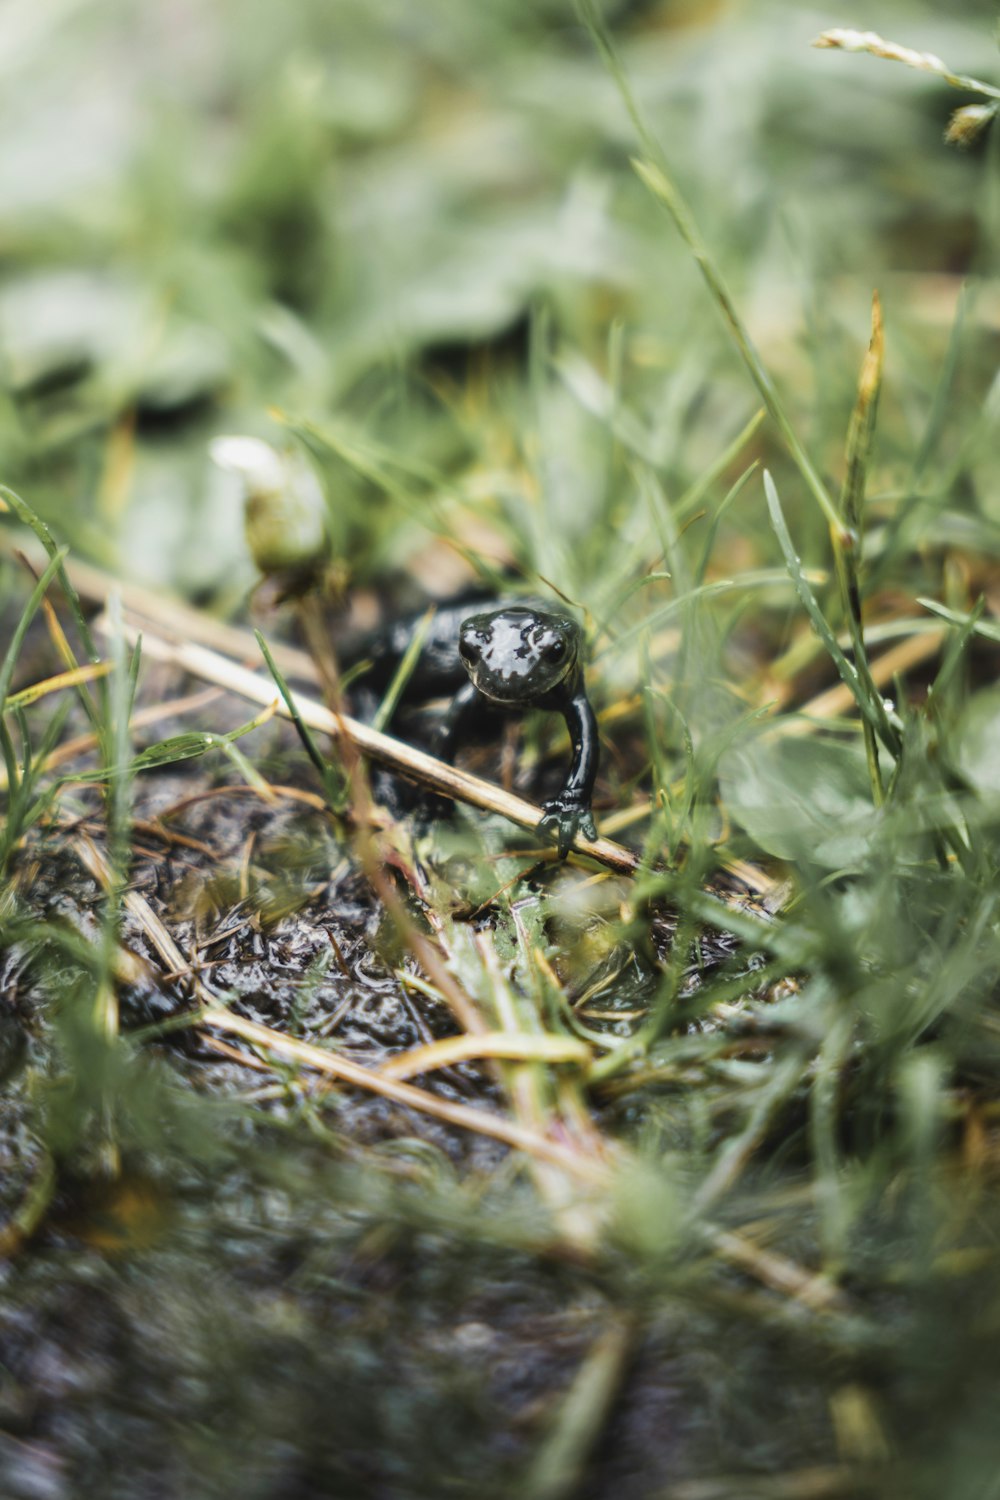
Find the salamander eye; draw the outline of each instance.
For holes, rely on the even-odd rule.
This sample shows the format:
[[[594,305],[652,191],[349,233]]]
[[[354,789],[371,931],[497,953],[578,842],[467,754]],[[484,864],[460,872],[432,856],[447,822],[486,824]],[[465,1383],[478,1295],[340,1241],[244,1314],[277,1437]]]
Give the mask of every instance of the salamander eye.
[[[566,642],[562,637],[557,637],[544,647],[544,654],[547,659],[554,662],[562,660],[566,653]]]
[[[472,636],[460,636],[458,648],[461,658],[468,664],[472,664],[479,660],[481,653],[481,646]]]

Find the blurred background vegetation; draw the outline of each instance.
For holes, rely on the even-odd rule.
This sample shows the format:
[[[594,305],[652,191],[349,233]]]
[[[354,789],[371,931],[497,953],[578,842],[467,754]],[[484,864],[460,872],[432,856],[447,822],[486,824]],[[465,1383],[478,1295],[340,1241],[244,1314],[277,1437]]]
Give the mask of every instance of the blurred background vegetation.
[[[208,464],[207,438],[234,429],[280,438],[273,414],[332,423],[341,438],[388,448],[405,470],[439,472],[481,508],[505,514],[526,563],[525,491],[544,490],[546,548],[566,522],[563,568],[585,585],[601,548],[577,558],[606,502],[607,422],[587,417],[614,358],[620,395],[636,408],[656,460],[675,484],[696,478],[756,405],[687,253],[627,164],[637,145],[618,95],[569,4],[434,2],[418,9],[384,0],[269,6],[186,3],[166,8],[42,1],[8,17],[3,61],[2,288],[5,471],[74,547],[130,575],[212,597],[252,582],[231,487]],[[891,365],[879,473],[889,487],[904,476],[933,398],[952,312],[947,288],[912,280],[990,266],[993,200],[980,151],[941,149],[955,91],[896,67],[810,50],[817,32],[845,18],[813,7],[676,3],[609,6],[634,90],[821,462],[836,471],[873,285],[885,298]],[[359,476],[326,454],[330,510],[359,576],[374,576],[420,542],[419,511],[402,516],[384,493],[358,517]],[[886,2],[872,20],[974,72],[990,49],[991,6],[977,3],[944,21],[934,7]],[[752,549],[769,547],[758,485],[727,521]],[[542,344],[540,383],[526,380],[530,339]]]
[[[0,1477],[10,1498],[364,1495],[674,1496],[676,1500],[869,1494],[983,1500],[996,1493],[1000,1063],[995,648],[1000,600],[1000,312],[995,131],[962,152],[942,140],[953,109],[976,98],[900,65],[810,48],[823,28],[862,23],[978,77],[995,78],[994,3],[879,0],[862,15],[783,0],[625,0],[602,7],[636,100],[740,305],[800,437],[836,493],[876,287],[887,324],[886,372],[865,516],[866,606],[880,642],[926,629],[925,595],[962,617],[983,598],[985,632],[892,696],[904,744],[884,816],[874,816],[855,723],[768,749],[751,722],[763,703],[797,706],[835,680],[790,584],[758,474],[733,488],[753,459],[769,467],[831,631],[845,627],[826,525],[771,423],[752,428],[760,401],[685,244],[629,163],[640,147],[621,96],[569,0],[174,0],[39,0],[6,10],[0,47],[0,480],[22,493],[77,555],[225,614],[240,614],[256,578],[243,538],[240,485],[209,460],[211,438],[233,432],[301,446],[323,482],[333,539],[356,591],[443,596],[491,566],[552,585],[587,611],[595,634],[594,700],[605,710],[644,689],[601,782],[604,813],[652,788],[661,805],[648,842],[689,849],[687,875],[643,894],[674,903],[679,959],[664,956],[641,904],[591,921],[612,930],[596,968],[571,901],[545,909],[571,973],[590,975],[608,1007],[653,1007],[634,1075],[615,1059],[592,1079],[603,1126],[634,1153],[604,1207],[611,1227],[597,1260],[556,1250],[546,1208],[500,1159],[326,1119],[289,1085],[279,1104],[204,1088],[184,1054],[162,1071],[124,1048],[102,1051],[80,1018],[97,984],[92,961],[40,938],[31,901],[1,905],[5,994],[30,972],[34,1010],[0,1026],[8,1214],[51,1160],[68,1161],[48,1236],[4,1263],[0,1350]],[[792,897],[779,918],[732,914],[720,980],[693,1002],[687,960],[720,844],[735,857],[775,856]],[[74,1180],[73,1141],[110,1113],[130,1171],[115,1192]],[[327,872],[343,854],[331,832],[297,825],[271,855],[287,871],[292,835]],[[777,1252],[823,1272],[824,1297],[775,1293]],[[719,1224],[742,1227],[760,1254],[743,1279],[720,1252]],[[637,989],[614,988],[613,941],[626,941],[649,961]],[[66,870],[49,839],[39,879],[51,917]],[[709,1013],[765,1038],[745,1057]],[[682,635],[661,660],[643,630],[666,622]],[[0,570],[6,603],[30,590],[7,556]],[[387,940],[360,896],[357,917],[384,958]]]

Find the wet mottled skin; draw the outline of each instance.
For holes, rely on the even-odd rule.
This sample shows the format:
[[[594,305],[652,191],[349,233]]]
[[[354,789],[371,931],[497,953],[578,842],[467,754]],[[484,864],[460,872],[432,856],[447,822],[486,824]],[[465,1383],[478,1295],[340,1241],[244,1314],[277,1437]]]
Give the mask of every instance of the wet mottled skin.
[[[516,712],[537,708],[559,711],[566,721],[572,745],[571,769],[560,792],[546,803],[538,831],[556,837],[560,856],[564,858],[578,832],[589,838],[597,837],[590,804],[598,763],[598,733],[583,681],[582,632],[572,617],[530,603],[487,607],[470,614],[471,605],[445,607],[435,616],[407,690],[411,696],[452,690],[454,696],[433,747],[441,759],[452,759],[464,729],[484,707]],[[369,681],[385,684],[413,637],[414,623],[401,621],[365,644],[374,669]]]
[[[546,802],[538,831],[556,835],[560,856],[564,858],[577,833],[597,837],[590,806],[598,759],[598,736],[595,718],[584,688],[581,656],[583,639],[578,625],[570,617],[526,606],[511,606],[470,616],[460,625],[458,651],[470,681],[455,695],[444,745],[449,750],[462,715],[481,699],[498,708],[519,710],[543,708],[562,712],[569,730],[573,754],[570,772],[560,794]]]

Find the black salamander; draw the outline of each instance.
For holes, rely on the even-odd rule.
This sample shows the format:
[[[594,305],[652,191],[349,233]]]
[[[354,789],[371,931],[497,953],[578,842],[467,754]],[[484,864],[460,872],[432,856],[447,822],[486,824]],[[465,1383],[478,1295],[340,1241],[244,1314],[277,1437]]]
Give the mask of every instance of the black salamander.
[[[545,803],[539,831],[556,837],[560,857],[565,857],[577,831],[590,838],[597,837],[590,804],[598,763],[599,742],[595,718],[583,682],[583,641],[581,629],[570,616],[538,606],[533,601],[479,609],[468,603],[441,607],[433,617],[405,693],[410,702],[450,693],[453,700],[437,733],[433,749],[442,759],[451,760],[466,726],[484,707],[517,713],[536,708],[561,712],[566,722],[572,746],[572,765],[561,792]],[[367,638],[363,652],[371,664],[365,683],[384,689],[413,640],[419,621],[402,620]]]

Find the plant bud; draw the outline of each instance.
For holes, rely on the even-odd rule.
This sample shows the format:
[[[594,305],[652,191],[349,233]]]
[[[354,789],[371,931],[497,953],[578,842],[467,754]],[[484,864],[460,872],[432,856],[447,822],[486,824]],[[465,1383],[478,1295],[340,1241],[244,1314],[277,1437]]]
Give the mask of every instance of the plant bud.
[[[323,493],[314,472],[302,456],[292,451],[280,452],[262,440],[249,437],[227,436],[214,439],[210,446],[211,459],[222,469],[238,475],[243,484],[246,539],[257,566],[264,575],[281,574],[306,575],[321,571],[330,558]]]
[[[954,112],[949,122],[945,135],[945,142],[963,147],[971,146],[993,119],[996,113],[996,105],[971,105],[960,108]]]

